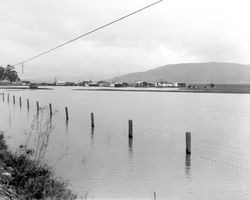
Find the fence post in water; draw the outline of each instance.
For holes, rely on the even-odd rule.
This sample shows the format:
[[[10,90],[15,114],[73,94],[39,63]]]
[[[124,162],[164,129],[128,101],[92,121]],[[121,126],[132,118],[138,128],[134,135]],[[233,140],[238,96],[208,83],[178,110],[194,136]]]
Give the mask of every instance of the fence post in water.
[[[8,104],[9,102],[9,94],[8,92],[7,98]]]
[[[191,154],[191,132],[186,132],[186,154]]]
[[[131,120],[128,121],[128,127],[129,125],[128,130],[129,138],[133,138],[133,121]]]
[[[20,108],[22,105],[21,97],[19,97]]]
[[[27,109],[29,109],[29,99],[27,99]]]
[[[2,94],[3,98],[3,102],[4,100],[4,93]]]
[[[66,120],[67,122],[68,120],[68,109],[69,108],[65,107]]]
[[[37,113],[39,113],[39,102],[37,100],[36,104],[37,108]]]
[[[15,95],[13,95],[13,104],[15,104]]]
[[[49,107],[50,113],[50,117],[52,117],[52,106],[50,102]]]
[[[94,124],[94,113],[91,113],[91,126],[93,129],[95,125]]]

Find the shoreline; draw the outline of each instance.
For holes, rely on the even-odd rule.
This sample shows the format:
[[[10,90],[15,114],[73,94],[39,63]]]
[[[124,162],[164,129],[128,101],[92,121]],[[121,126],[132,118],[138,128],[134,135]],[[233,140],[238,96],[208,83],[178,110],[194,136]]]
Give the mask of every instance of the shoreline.
[[[105,88],[81,88],[77,89],[73,89],[71,90],[78,91],[98,91],[103,92],[107,91],[116,92],[165,92],[184,93],[213,93],[232,94],[250,94],[250,90],[236,90],[238,91],[231,89],[218,89],[214,88],[206,89],[168,89],[159,89],[155,88],[149,89],[135,89],[131,88],[125,89]]]
[[[0,199],[12,200],[25,199],[51,199],[74,200],[79,199],[78,195],[74,193],[69,189],[69,185],[66,180],[61,179],[55,176],[55,174],[51,167],[50,168],[44,160],[40,160],[35,158],[35,150],[27,148],[25,145],[20,145],[16,151],[12,152],[7,144],[6,145],[5,137],[2,131],[0,131]]]
[[[240,86],[235,87],[235,85],[221,85],[223,86],[219,86],[211,88],[197,87],[199,88],[183,88],[185,87],[179,88],[153,88],[155,87],[149,88],[143,88],[137,87],[139,88],[131,87],[123,87],[119,88],[105,87],[91,87],[73,86],[76,88],[71,88],[71,90],[76,91],[87,91],[114,92],[158,92],[163,93],[161,92],[182,93],[211,93],[232,94],[250,94],[250,85],[246,85],[248,87]],[[52,87],[40,87],[33,89],[29,88],[29,86],[0,86],[0,92],[2,90],[1,89],[6,90],[53,90],[56,88]],[[60,87],[64,87],[69,88],[72,86],[57,86]],[[0,93],[1,96],[3,94],[1,93]]]
[[[23,89],[34,90],[53,90],[53,88],[48,88],[44,87],[40,88],[42,87],[38,88],[40,87],[36,88],[31,88],[28,86],[0,86],[0,90],[3,89],[8,89],[6,90],[11,89],[16,89],[14,90],[18,89],[25,90]]]

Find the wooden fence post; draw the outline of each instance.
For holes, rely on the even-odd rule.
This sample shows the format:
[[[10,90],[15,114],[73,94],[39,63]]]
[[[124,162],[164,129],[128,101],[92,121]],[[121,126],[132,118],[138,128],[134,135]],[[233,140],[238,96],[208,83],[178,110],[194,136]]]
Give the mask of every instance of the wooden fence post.
[[[68,117],[68,109],[69,108],[65,107],[66,120],[67,122],[69,118]]]
[[[52,106],[50,102],[49,107],[50,113],[50,117],[52,117]]]
[[[95,125],[94,122],[94,113],[91,113],[91,126],[93,129]]]
[[[3,95],[3,102],[5,100],[4,96],[5,94],[3,92],[2,97]]]
[[[7,98],[8,104],[9,102],[9,94],[8,92]]]
[[[186,132],[186,154],[191,154],[191,132]]]
[[[29,109],[29,99],[27,99],[27,109]]]
[[[133,121],[132,120],[128,120],[128,127],[129,125],[128,130],[128,134],[129,138],[133,138]]]
[[[15,104],[15,95],[13,95],[13,104]]]
[[[39,113],[39,102],[37,100],[36,105],[37,109],[37,113]]]
[[[19,96],[19,100],[20,108],[22,105],[21,96],[20,98]]]

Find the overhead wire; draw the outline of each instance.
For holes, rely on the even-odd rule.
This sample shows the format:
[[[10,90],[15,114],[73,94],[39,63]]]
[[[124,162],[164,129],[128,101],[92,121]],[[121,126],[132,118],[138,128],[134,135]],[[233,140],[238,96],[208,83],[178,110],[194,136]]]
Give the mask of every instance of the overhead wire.
[[[128,14],[124,16],[110,22],[96,28],[90,31],[72,39],[55,47],[52,48],[37,55],[23,61],[15,64],[11,66],[23,65],[25,63],[29,62],[50,52],[62,47],[79,39],[86,36],[98,31],[106,27],[118,22],[122,20],[138,13],[155,5],[163,1],[164,0],[159,0],[142,8]]]

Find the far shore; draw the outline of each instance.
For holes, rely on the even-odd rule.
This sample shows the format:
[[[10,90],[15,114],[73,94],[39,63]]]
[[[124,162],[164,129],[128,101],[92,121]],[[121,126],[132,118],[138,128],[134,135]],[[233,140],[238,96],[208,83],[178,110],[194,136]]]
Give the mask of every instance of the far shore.
[[[245,94],[250,94],[250,88],[248,89],[244,89],[226,88],[207,88],[199,89],[179,88],[100,88],[94,87],[96,88],[87,87],[89,88],[81,88],[73,89],[71,90],[80,91],[103,91],[122,92],[170,92],[189,93],[218,93]]]
[[[32,87],[32,89],[28,86],[0,86],[0,90],[3,89],[8,89],[12,90],[15,89],[13,90],[17,89],[20,90],[21,88],[21,90],[25,89],[34,90],[53,90],[53,88],[41,87],[35,88],[33,89]]]
[[[191,88],[185,87],[171,87],[167,88],[145,87],[97,87],[75,86],[38,86],[38,88],[31,89],[29,86],[0,86],[0,92],[2,90],[1,89],[8,90],[54,90],[55,87],[63,87],[71,89],[74,91],[98,91],[102,92],[106,91],[115,92],[169,92],[190,93],[218,93],[239,94],[250,94],[250,85],[225,84],[217,85],[214,87],[204,87],[204,85],[197,85],[199,84],[193,86],[196,86]]]

